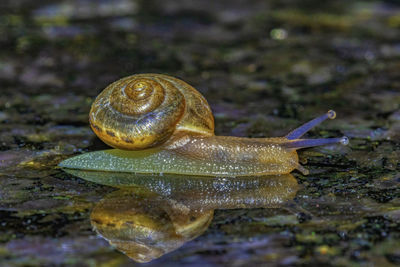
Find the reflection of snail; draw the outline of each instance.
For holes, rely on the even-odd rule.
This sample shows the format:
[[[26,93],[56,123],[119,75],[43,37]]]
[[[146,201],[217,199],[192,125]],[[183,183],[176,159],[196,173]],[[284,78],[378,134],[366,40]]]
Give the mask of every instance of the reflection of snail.
[[[215,209],[258,208],[278,208],[295,196],[299,185],[291,174],[248,178],[225,179],[221,178],[167,176],[160,185],[160,179],[123,173],[114,173],[108,175],[104,172],[78,171],[73,174],[89,180],[94,180],[111,185],[114,181],[121,185],[120,181],[130,181],[130,186],[113,192],[102,199],[94,208],[91,214],[91,223],[96,231],[118,249],[134,260],[140,262],[148,262],[176,249],[185,243],[201,235],[209,226]],[[97,173],[101,176],[96,178]]]
[[[97,204],[92,211],[90,218],[92,225],[97,232],[119,250],[134,260],[140,262],[148,262],[180,247],[186,242],[191,240],[197,237],[207,229],[213,217],[213,210],[199,211],[192,210],[171,200],[165,199],[154,193],[147,191],[142,188],[133,188],[115,191],[108,195]]]
[[[117,149],[89,153],[64,161],[59,165],[65,168],[146,173],[171,173],[193,175],[220,176],[240,176],[290,173],[294,168],[306,173],[308,172],[298,163],[297,149],[328,144],[338,143],[347,144],[347,137],[322,139],[298,139],[314,126],[329,118],[333,119],[336,115],[334,111],[330,111],[289,133],[286,137],[272,138],[251,138],[218,136],[214,136],[214,120],[209,106],[201,94],[188,84],[180,80],[169,76],[157,74],[140,74],[124,78],[115,82],[109,86],[96,98],[89,115],[91,127],[101,140]]]

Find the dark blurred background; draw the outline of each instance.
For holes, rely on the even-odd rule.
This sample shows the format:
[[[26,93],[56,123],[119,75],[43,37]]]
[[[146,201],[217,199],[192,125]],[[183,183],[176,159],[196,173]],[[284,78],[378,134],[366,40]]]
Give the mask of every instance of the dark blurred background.
[[[111,82],[127,75],[150,72],[168,74],[182,79],[197,88],[208,100],[216,118],[216,134],[256,137],[282,136],[305,121],[332,109],[338,112],[337,120],[325,123],[310,133],[308,137],[334,137],[346,135],[352,140],[347,148],[337,146],[308,150],[300,154],[302,159],[308,158],[307,168],[313,170],[308,178],[296,173],[297,180],[305,187],[296,202],[326,223],[307,223],[307,215],[282,224],[265,225],[262,216],[256,220],[248,212],[218,213],[210,231],[187,248],[165,258],[164,264],[170,264],[177,258],[182,264],[189,258],[202,259],[202,255],[214,263],[229,264],[240,259],[244,265],[256,258],[258,262],[267,261],[281,265],[302,264],[387,266],[400,263],[399,202],[400,136],[400,1],[242,0],[158,0],[74,1],[0,0],[0,195],[1,223],[0,256],[7,265],[26,266],[33,259],[40,264],[66,264],[64,250],[43,257],[46,246],[61,246],[66,242],[81,248],[71,254],[86,264],[102,262],[99,251],[113,251],[104,244],[92,244],[94,236],[87,221],[90,208],[85,201],[96,193],[92,185],[84,184],[92,189],[85,191],[82,181],[53,169],[60,160],[82,152],[106,148],[89,129],[87,115],[93,98]],[[215,244],[229,244],[234,238],[249,250],[241,251],[237,248]],[[252,238],[272,241],[252,250]],[[97,251],[90,252],[77,245],[80,241]],[[262,254],[266,247],[275,249],[268,257]],[[111,261],[116,254],[107,254],[105,262]],[[203,244],[209,244],[210,250],[203,251]],[[39,250],[30,250],[33,243]]]
[[[325,111],[327,105],[344,110],[349,115],[353,115],[353,108],[368,110],[375,105],[387,105],[378,112],[389,112],[395,109],[397,103],[383,103],[386,93],[390,95],[399,90],[398,76],[400,9],[396,1],[205,1],[134,1],[128,0],[106,1],[17,1],[1,1],[0,34],[0,67],[1,91],[3,95],[16,94],[31,96],[42,94],[61,95],[75,95],[93,97],[112,81],[130,74],[152,72],[168,74],[179,77],[198,88],[218,111],[220,104],[238,105],[243,112],[251,107],[251,114],[269,114],[296,117],[298,112],[310,106],[320,105]],[[380,97],[368,97],[379,93]],[[316,114],[305,114],[309,117]]]

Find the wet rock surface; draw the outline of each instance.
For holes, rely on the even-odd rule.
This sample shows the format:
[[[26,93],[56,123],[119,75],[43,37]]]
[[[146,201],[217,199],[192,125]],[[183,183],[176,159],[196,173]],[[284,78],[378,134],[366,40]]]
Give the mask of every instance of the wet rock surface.
[[[137,264],[111,247],[91,230],[89,215],[96,202],[115,189],[86,181],[63,172],[55,166],[62,160],[81,153],[107,148],[91,131],[88,124],[88,113],[92,100],[105,86],[119,78],[130,74],[151,72],[167,74],[181,78],[199,90],[209,102],[216,118],[216,134],[255,137],[283,136],[302,123],[330,109],[336,109],[337,119],[323,124],[308,134],[309,138],[349,136],[349,146],[332,146],[303,150],[299,157],[311,174],[293,173],[301,187],[294,200],[284,208],[216,210],[207,232],[176,250],[146,265],[152,266],[205,265],[251,266],[257,264],[288,266],[320,265],[333,266],[396,266],[400,262],[400,8],[396,1],[250,1],[139,1],[122,0],[112,1],[48,1],[5,0],[0,5],[0,266],[74,265],[79,266],[129,266]]]

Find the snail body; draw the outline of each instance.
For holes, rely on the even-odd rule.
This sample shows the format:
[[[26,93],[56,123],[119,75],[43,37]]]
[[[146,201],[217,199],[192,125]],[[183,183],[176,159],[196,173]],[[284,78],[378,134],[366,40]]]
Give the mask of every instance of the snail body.
[[[310,121],[291,132],[286,137],[268,138],[252,138],[221,136],[214,136],[214,119],[209,106],[207,102],[201,94],[188,84],[178,79],[166,75],[156,74],[138,74],[121,79],[111,84],[97,97],[92,106],[89,116],[90,125],[99,138],[116,149],[86,153],[63,161],[60,166],[66,168],[91,170],[142,173],[169,173],[191,175],[218,176],[242,176],[280,174],[285,174],[297,169],[306,174],[307,170],[299,164],[296,150],[302,148],[337,143],[348,144],[348,137],[320,139],[299,139],[302,135],[312,128],[328,118],[333,119],[337,114],[333,111],[329,111],[325,114]]]

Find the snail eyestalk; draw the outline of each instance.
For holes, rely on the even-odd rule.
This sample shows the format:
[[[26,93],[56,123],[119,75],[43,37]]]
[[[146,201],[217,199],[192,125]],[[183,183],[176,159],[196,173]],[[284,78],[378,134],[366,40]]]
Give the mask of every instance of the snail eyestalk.
[[[298,139],[310,130],[324,121],[328,119],[335,119],[337,113],[333,110],[329,110],[328,112],[306,123],[292,131],[285,137],[289,140],[291,140]]]
[[[326,145],[337,144],[348,145],[349,141],[348,137],[344,136],[340,138],[333,138],[313,139],[301,139],[287,142],[283,145],[287,148],[291,148],[296,149],[311,147],[320,146]]]

